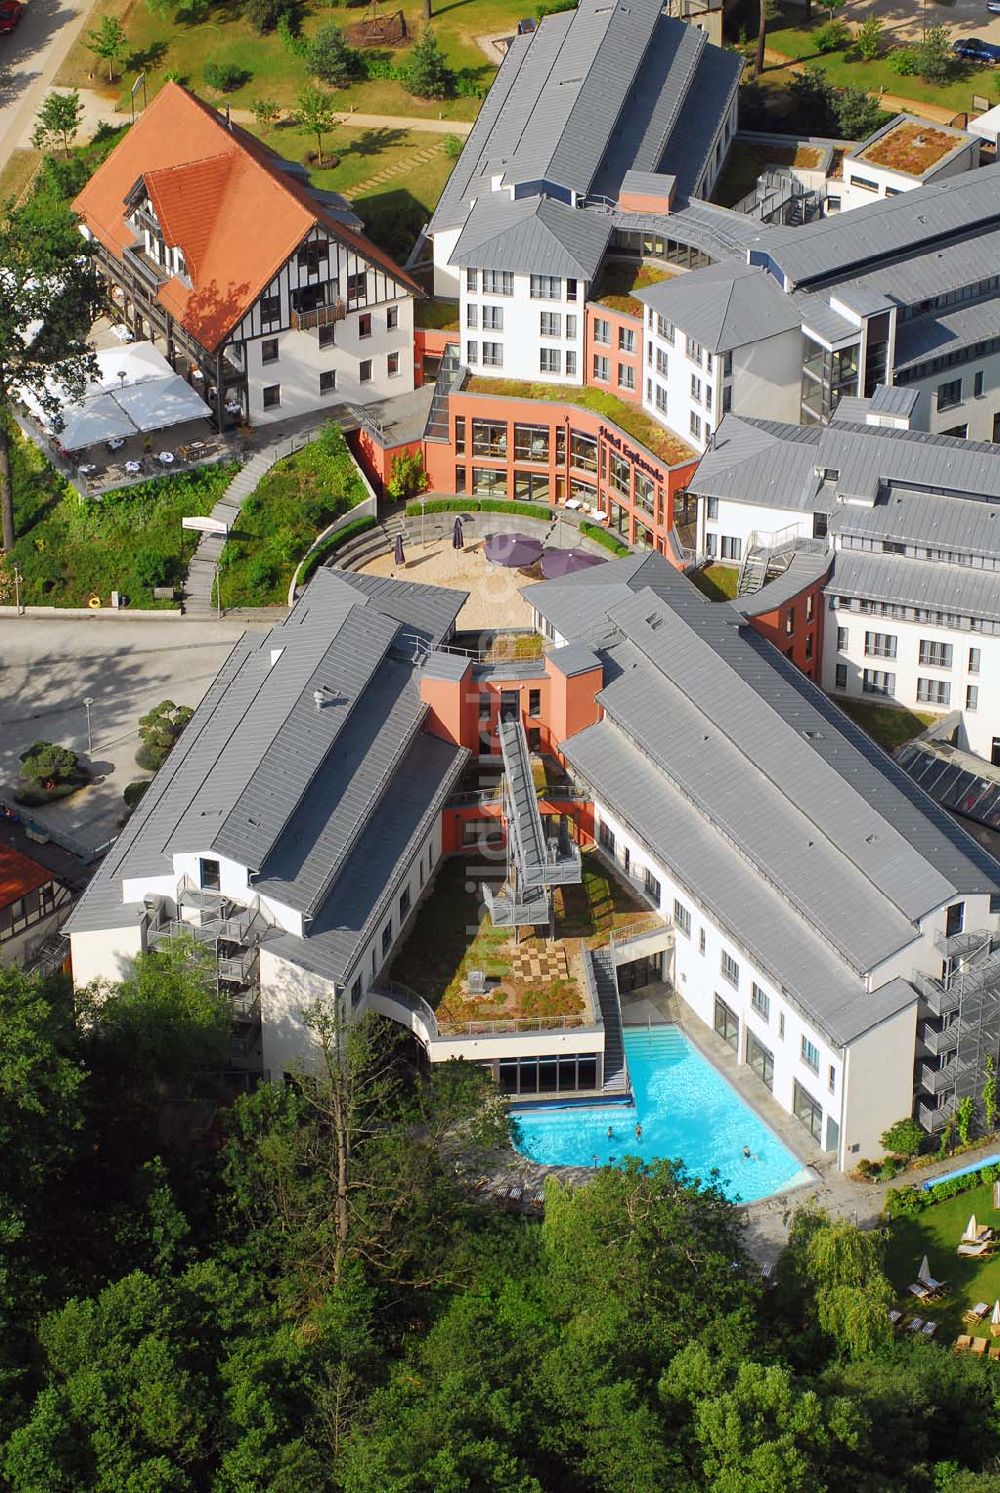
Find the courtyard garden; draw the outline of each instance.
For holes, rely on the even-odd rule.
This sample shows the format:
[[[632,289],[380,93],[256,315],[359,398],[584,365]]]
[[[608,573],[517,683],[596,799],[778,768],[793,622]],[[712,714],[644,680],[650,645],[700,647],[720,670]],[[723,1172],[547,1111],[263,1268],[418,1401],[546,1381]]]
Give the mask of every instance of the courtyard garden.
[[[659,921],[637,894],[616,879],[594,852],[584,852],[582,884],[555,890],[555,939],[550,943],[543,930],[523,930],[519,942],[511,929],[495,929],[480,900],[480,883],[475,874],[484,855],[473,850],[450,858],[440,868],[433,891],[420,910],[410,934],[393,964],[392,976],[425,997],[443,1025],[536,1018],[588,1025],[592,1023],[582,964],[583,949],[606,943],[614,928]],[[469,994],[469,971],[483,972],[487,994]],[[495,875],[487,883],[496,887]]]
[[[21,604],[66,607],[85,607],[94,595],[108,605],[111,590],[119,590],[134,608],[170,607],[170,601],[154,601],[153,588],[181,584],[199,535],[181,529],[182,517],[209,514],[236,470],[232,464],[200,468],[104,494],[100,499],[81,496],[50,464],[32,443],[15,434],[11,443],[16,542],[10,554],[0,559],[0,605],[15,602],[14,567],[20,574]]]
[[[690,577],[694,585],[711,601],[726,601],[734,599],[737,593],[740,570],[739,566],[719,563],[712,563],[695,571]]]
[[[837,698],[836,704],[884,749],[890,753],[928,728],[937,717],[930,713],[913,711],[904,707],[872,705],[861,701]]]
[[[635,291],[646,288],[672,277],[670,272],[652,265],[612,260],[605,264],[598,281],[592,298],[614,310],[640,318],[644,316],[645,306],[635,295]]]
[[[976,1328],[963,1323],[963,1314],[978,1303],[987,1303],[991,1309],[1000,1292],[1000,1251],[993,1251],[979,1258],[961,1257],[955,1252],[970,1215],[974,1214],[978,1224],[1000,1229],[1000,1215],[993,1209],[993,1184],[987,1183],[924,1209],[913,1217],[897,1217],[891,1225],[886,1252],[886,1272],[899,1294],[899,1303],[922,1318],[938,1322],[937,1337],[947,1343],[963,1332],[989,1337],[989,1321]],[[915,1280],[922,1260],[926,1254],[933,1277],[945,1281],[947,1288],[939,1303],[919,1303],[906,1289]]]

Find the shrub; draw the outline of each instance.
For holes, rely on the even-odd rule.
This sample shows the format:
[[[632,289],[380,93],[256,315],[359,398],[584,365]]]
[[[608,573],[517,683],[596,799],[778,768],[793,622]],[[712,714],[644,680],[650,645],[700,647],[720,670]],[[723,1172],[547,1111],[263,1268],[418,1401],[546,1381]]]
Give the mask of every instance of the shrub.
[[[394,500],[409,499],[426,490],[429,482],[420,451],[403,451],[393,459],[389,479],[386,485],[386,492]]]
[[[258,99],[252,106],[257,125],[262,130],[272,128],[279,120],[281,111],[279,106],[275,101],[264,99]]]
[[[458,136],[454,134],[446,135],[443,143],[445,154],[451,159],[457,159],[461,154],[464,147],[464,141]]]
[[[914,1216],[923,1210],[927,1205],[928,1194],[922,1190],[911,1186],[905,1186],[888,1191],[885,1200],[884,1211],[889,1218]]]
[[[974,1102],[971,1096],[966,1096],[958,1101],[955,1114],[955,1124],[961,1141],[964,1146],[969,1143],[974,1110]]]
[[[283,16],[288,15],[292,8],[289,0],[246,0],[243,13],[250,26],[261,35],[275,30]]]
[[[323,81],[336,87],[345,86],[359,72],[357,51],[348,46],[342,28],[335,24],[328,24],[319,30],[313,40],[309,53],[309,60],[312,72]]]
[[[287,8],[278,20],[276,31],[283,49],[291,55],[306,59],[310,56],[310,42],[301,34],[298,15],[295,10]]]
[[[149,786],[149,779],[141,779],[128,783],[123,792],[123,798],[127,808],[131,811],[137,806]]]
[[[132,568],[136,582],[145,589],[151,591],[155,588],[164,586],[172,580],[173,563],[171,558],[161,551],[148,547],[141,547],[136,550]]]
[[[927,27],[920,42],[915,49],[917,56],[917,70],[921,78],[928,82],[940,84],[948,81],[955,75],[957,68],[957,60],[951,48],[949,29],[938,21]]]
[[[136,755],[136,760],[140,766],[155,771],[162,765],[193,712],[189,707],[175,705],[171,700],[164,700],[139,720],[139,735],[141,744]]]
[[[20,755],[20,779],[30,789],[50,791],[61,786],[84,781],[87,775],[81,767],[76,754],[71,750],[46,741],[37,741]]]
[[[920,64],[920,54],[915,46],[893,48],[888,57],[888,64],[892,70],[901,76],[909,77],[918,75]]]
[[[857,1163],[855,1170],[858,1176],[863,1179],[868,1180],[877,1169],[875,1165],[872,1161],[866,1158],[861,1158]]]
[[[870,62],[876,60],[881,50],[883,22],[876,16],[869,16],[864,20],[855,38],[855,43],[857,51],[862,60]]]
[[[210,61],[204,65],[203,72],[204,81],[210,87],[224,93],[234,91],[250,80],[251,73],[233,63]]]
[[[580,522],[580,534],[595,541],[611,551],[617,557],[627,556],[630,552],[629,548],[612,534],[600,527],[586,522]]]
[[[845,48],[850,40],[850,33],[845,22],[838,19],[834,19],[827,22],[816,30],[814,34],[814,39],[817,50],[822,54],[831,53]]]
[[[847,88],[837,92],[833,102],[833,111],[838,131],[842,137],[850,139],[862,139],[873,133],[893,117],[880,108],[878,102],[870,97],[862,88]]]
[[[921,1149],[925,1136],[924,1132],[918,1123],[910,1117],[905,1117],[888,1128],[881,1136],[881,1142],[886,1151],[907,1158],[912,1157]]]

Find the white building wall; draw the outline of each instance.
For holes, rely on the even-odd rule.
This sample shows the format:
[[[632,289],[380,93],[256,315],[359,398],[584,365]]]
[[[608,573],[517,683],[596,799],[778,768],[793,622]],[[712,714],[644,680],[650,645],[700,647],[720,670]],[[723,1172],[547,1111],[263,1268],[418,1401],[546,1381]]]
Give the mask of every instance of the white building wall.
[[[734,350],[732,356],[732,410],[735,414],[797,424],[800,416],[803,344],[801,328],[796,327],[777,335]]]
[[[738,1061],[743,1065],[747,1059],[747,1033],[752,1032],[774,1057],[773,1096],[784,1109],[792,1114],[796,1081],[822,1108],[822,1143],[826,1144],[830,1121],[840,1127],[842,1101],[843,1053],[829,1044],[780,993],[776,983],[757,968],[733,931],[722,929],[681,883],[649,854],[622,821],[595,799],[597,825],[606,824],[615,836],[615,859],[623,865],[626,848],[630,856],[630,874],[641,876],[648,866],[661,884],[661,912],[673,918],[675,897],[691,913],[691,932],[687,937],[676,922],[673,983],[678,994],[707,1026],[714,1029],[716,995],[720,997],[739,1019]],[[720,971],[723,950],[739,964],[739,985],[735,988]],[[769,1007],[766,1019],[752,1007],[752,987],[754,983],[767,995]],[[816,1072],[803,1059],[803,1036],[817,1049]],[[912,1048],[907,1061],[912,1081]],[[700,948],[704,932],[704,953]]]
[[[74,986],[80,988],[95,980],[116,981],[126,977],[136,956],[143,951],[142,928],[138,923],[134,926],[113,928],[107,930],[74,932],[70,934],[71,961]]]
[[[867,160],[847,157],[844,162],[843,171],[844,179],[840,194],[841,211],[847,211],[883,198],[955,176],[978,166],[980,144],[979,140],[970,140],[963,150],[942,164],[939,169],[930,171],[919,177],[890,169]]]
[[[994,738],[1000,738],[1000,637],[838,608],[828,610],[824,639],[821,684],[835,698],[846,696],[875,703],[896,704],[933,715],[958,710],[963,714],[960,745],[989,760]],[[919,663],[921,641],[945,644],[951,648],[951,667],[939,668]],[[864,670],[878,670],[893,676],[892,694],[886,699],[864,690]],[[951,690],[946,704],[935,705],[918,699],[918,680],[945,682]],[[895,638],[896,657],[884,658],[866,654],[866,636],[870,632]],[[977,691],[974,710],[968,707],[970,686]],[[838,681],[838,666],[846,671],[846,687]]]
[[[461,270],[456,266],[449,264],[464,225],[440,231],[433,235],[434,296],[452,299],[459,297]]]
[[[460,296],[461,357],[474,374],[577,387],[584,382],[584,316],[588,282],[558,277],[559,292],[557,299],[531,295],[531,275],[517,274],[510,275],[511,294],[496,293],[501,273],[462,266]],[[541,314],[558,317],[559,334],[541,336]],[[558,355],[558,371],[542,371],[541,349]],[[485,344],[493,346],[501,360],[499,365],[485,361],[488,355]],[[497,314],[502,318],[502,329],[484,324]]]
[[[893,1123],[913,1113],[913,1056],[916,1039],[917,1001],[913,1004],[856,1039],[845,1052],[845,1088],[839,1164],[845,1170],[852,1170],[862,1158],[879,1159],[885,1154],[880,1137]]]
[[[714,502],[701,496],[698,501],[696,546],[699,553],[710,553],[721,558],[726,550],[732,551],[732,544],[724,545],[723,538],[739,541],[739,555],[727,554],[726,558],[742,559],[745,555],[750,534],[770,535],[791,529],[803,537],[810,537],[813,532],[813,515],[799,510],[770,508],[718,499]]]
[[[306,1015],[316,1003],[332,1005],[336,997],[336,986],[331,982],[275,955],[264,943],[260,949],[259,966],[261,1001],[261,1035],[262,1067],[273,1083],[281,1083],[286,1073],[314,1069],[316,1052],[313,1034],[306,1023]]]
[[[1000,413],[1000,353],[994,353],[953,368],[947,368],[909,382],[905,387],[917,391],[918,399],[912,422],[913,428],[939,434],[966,426],[966,437],[971,440],[994,441],[994,420]],[[940,409],[941,391],[957,381],[960,385],[959,402]],[[982,374],[982,392],[977,394],[977,374]]]

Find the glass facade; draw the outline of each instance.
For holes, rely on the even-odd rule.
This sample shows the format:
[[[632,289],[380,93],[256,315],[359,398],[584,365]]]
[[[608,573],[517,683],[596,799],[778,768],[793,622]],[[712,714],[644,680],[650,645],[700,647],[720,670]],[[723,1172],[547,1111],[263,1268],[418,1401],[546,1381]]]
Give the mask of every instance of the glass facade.
[[[805,335],[801,399],[801,423],[827,423],[840,399],[845,396],[857,395],[859,374],[859,348],[857,344],[834,352],[823,347]]]
[[[507,1096],[548,1094],[579,1091],[594,1091],[598,1086],[598,1063],[596,1053],[502,1059],[493,1066],[501,1092]]]

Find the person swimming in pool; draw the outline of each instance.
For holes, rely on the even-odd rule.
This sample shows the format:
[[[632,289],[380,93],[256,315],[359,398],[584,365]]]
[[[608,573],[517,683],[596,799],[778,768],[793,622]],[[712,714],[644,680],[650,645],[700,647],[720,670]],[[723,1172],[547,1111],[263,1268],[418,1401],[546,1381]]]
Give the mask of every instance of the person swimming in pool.
[[[642,1136],[642,1127],[641,1123],[637,1122],[635,1126],[635,1135],[637,1140],[641,1140]]]
[[[752,1154],[749,1145],[744,1145],[742,1153],[744,1159],[751,1159]]]
[[[607,1137],[609,1140],[613,1139],[614,1132],[613,1131],[613,1127],[609,1124],[607,1131]]]

